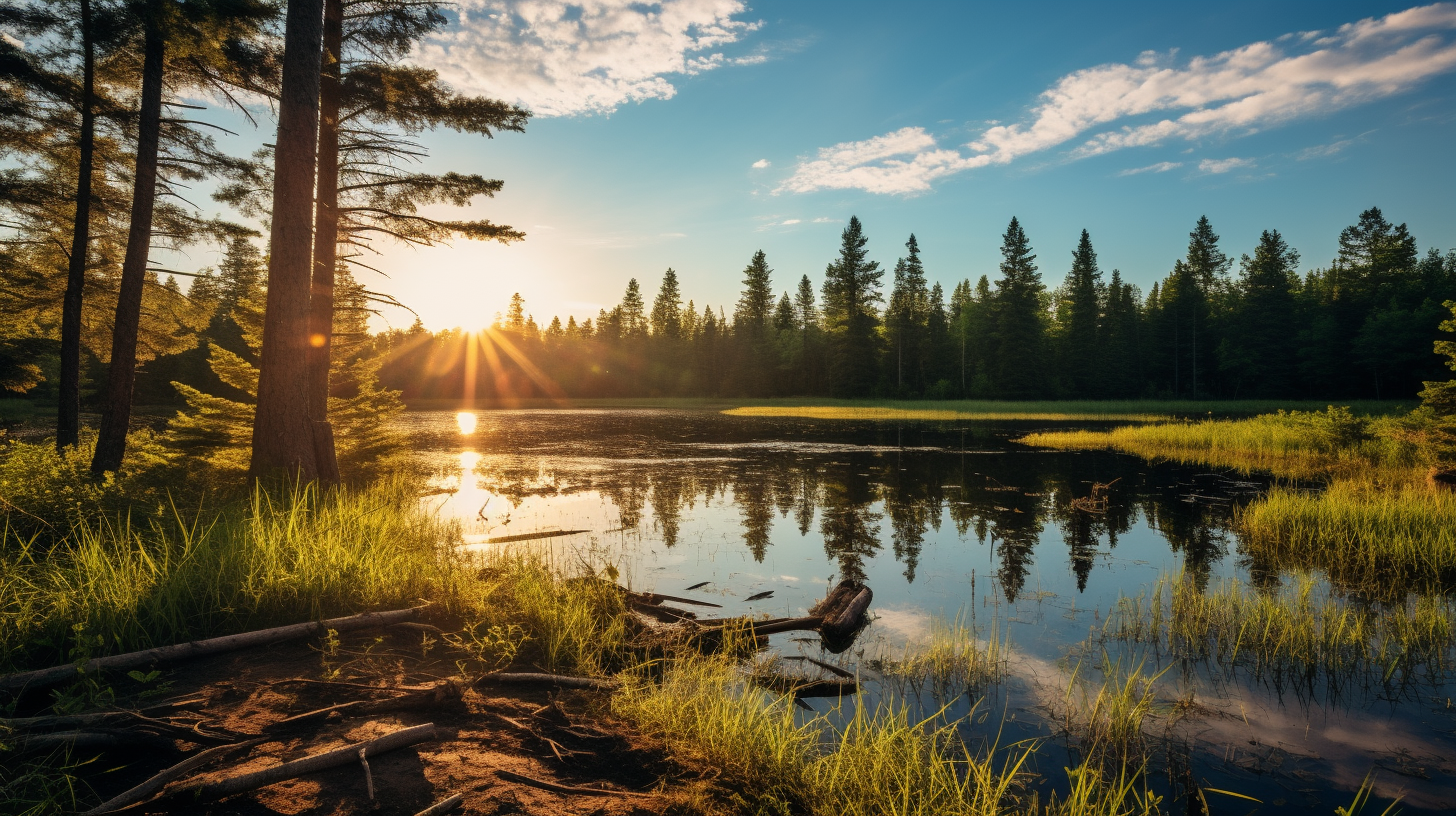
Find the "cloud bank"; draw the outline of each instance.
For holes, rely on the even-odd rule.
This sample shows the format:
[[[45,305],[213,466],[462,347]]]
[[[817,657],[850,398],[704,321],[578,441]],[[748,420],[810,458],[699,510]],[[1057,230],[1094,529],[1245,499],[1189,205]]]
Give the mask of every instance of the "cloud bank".
[[[664,0],[651,4],[621,0],[458,0],[454,7],[459,17],[458,25],[431,38],[418,52],[417,59],[461,91],[504,99],[524,105],[540,117],[608,113],[628,102],[671,98],[676,92],[669,75],[693,75],[728,65],[763,62],[763,55],[731,59],[715,49],[737,42],[760,25],[734,18],[747,10],[743,0]]]
[[[875,193],[910,194],[927,191],[934,180],[975,167],[999,164],[1075,142],[1066,155],[1075,159],[1176,139],[1191,140],[1212,135],[1245,135],[1301,117],[1319,115],[1408,91],[1424,80],[1456,69],[1456,3],[1438,3],[1343,25],[1335,31],[1288,35],[1175,65],[1174,54],[1143,53],[1131,64],[1108,64],[1066,74],[1042,94],[1025,122],[991,127],[960,149],[942,149],[923,128],[911,127],[860,142],[847,142],[821,149],[815,157],[802,160],[777,192],[802,192],[826,189],[859,189]]]

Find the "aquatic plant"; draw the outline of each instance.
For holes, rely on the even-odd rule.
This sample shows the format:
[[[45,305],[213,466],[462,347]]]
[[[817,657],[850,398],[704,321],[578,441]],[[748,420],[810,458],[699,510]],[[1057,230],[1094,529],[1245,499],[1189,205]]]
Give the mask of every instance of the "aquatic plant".
[[[1456,607],[1440,596],[1425,596],[1388,604],[1359,603],[1338,597],[1328,584],[1307,573],[1299,573],[1276,588],[1260,590],[1234,578],[1218,581],[1204,589],[1187,575],[1163,576],[1147,595],[1121,599],[1106,620],[1101,634],[1110,639],[1155,645],[1176,657],[1208,660],[1227,669],[1243,666],[1258,675],[1293,673],[1303,676],[1314,670],[1335,674],[1374,670],[1382,680],[1423,668],[1441,669],[1456,660]]]
[[[965,613],[961,611],[951,622],[938,618],[931,622],[928,637],[923,641],[908,643],[899,650],[884,649],[868,661],[868,666],[878,672],[886,683],[917,690],[927,687],[942,701],[997,683],[1005,676],[1008,646],[1001,631],[999,620],[993,619],[983,641]]]

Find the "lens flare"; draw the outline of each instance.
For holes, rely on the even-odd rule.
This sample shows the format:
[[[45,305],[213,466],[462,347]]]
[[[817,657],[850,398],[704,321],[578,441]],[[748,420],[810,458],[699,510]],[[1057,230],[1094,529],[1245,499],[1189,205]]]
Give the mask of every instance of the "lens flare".
[[[461,435],[470,435],[474,434],[477,424],[477,415],[473,412],[463,411],[457,413],[456,418]]]

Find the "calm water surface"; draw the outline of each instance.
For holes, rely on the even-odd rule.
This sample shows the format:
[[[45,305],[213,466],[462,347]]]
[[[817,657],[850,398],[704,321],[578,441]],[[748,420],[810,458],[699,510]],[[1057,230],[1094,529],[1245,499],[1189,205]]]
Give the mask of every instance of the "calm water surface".
[[[723,614],[799,615],[844,576],[863,580],[874,589],[874,623],[850,652],[834,657],[804,636],[775,636],[775,650],[834,660],[871,678],[865,658],[926,638],[933,620],[960,617],[989,632],[993,624],[1011,646],[1008,681],[951,705],[952,716],[976,707],[980,722],[966,728],[1013,740],[1034,736],[1048,738],[1036,760],[1054,788],[1075,758],[1056,725],[1072,670],[1098,680],[1103,651],[1079,649],[1121,597],[1148,592],[1160,577],[1184,571],[1198,581],[1232,577],[1274,586],[1282,579],[1247,559],[1229,522],[1233,509],[1265,487],[1258,481],[1106,452],[1048,452],[1010,441],[1034,430],[1097,425],[1036,422],[873,422],[731,417],[708,411],[638,410],[475,411],[473,429],[453,412],[414,412],[404,416],[419,452],[454,492],[429,499],[441,512],[463,521],[469,547],[491,547],[488,538],[555,529],[589,530],[536,545],[597,568],[611,563],[634,588],[693,595],[724,605]],[[1263,805],[1209,793],[1213,813],[1333,812],[1373,769],[1379,795],[1403,795],[1405,812],[1456,811],[1456,719],[1449,671],[1419,678],[1320,677],[1278,682],[1176,663],[1158,680],[1162,700],[1193,697],[1195,715],[1172,724],[1162,716],[1147,731],[1161,746],[1153,777],[1160,791],[1180,799],[1191,783],[1255,796]],[[1095,516],[1070,509],[1072,499],[1088,495],[1094,483],[1111,484],[1108,512]],[[1125,648],[1109,658],[1157,672],[1159,656]],[[928,697],[912,701],[935,712],[940,704]],[[747,597],[770,590],[773,597],[750,602]]]

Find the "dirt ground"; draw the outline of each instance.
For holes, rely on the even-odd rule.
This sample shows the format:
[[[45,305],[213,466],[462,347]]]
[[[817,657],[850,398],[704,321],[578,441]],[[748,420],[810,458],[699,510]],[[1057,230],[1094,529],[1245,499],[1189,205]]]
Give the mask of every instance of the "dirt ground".
[[[343,636],[341,643],[315,640],[238,652],[173,666],[155,681],[167,684],[145,704],[148,717],[261,743],[227,754],[184,780],[216,780],[262,769],[421,724],[434,723],[439,737],[432,741],[367,758],[375,796],[370,800],[363,766],[353,763],[211,802],[200,802],[171,785],[166,794],[126,813],[267,814],[414,814],[456,793],[465,798],[452,814],[574,814],[606,816],[714,813],[723,799],[713,780],[670,761],[657,746],[605,712],[604,697],[598,692],[464,687],[460,698],[427,708],[370,714],[335,711],[286,724],[286,718],[340,704],[391,698],[393,689],[438,683],[457,673],[455,657],[440,645],[425,651],[419,629],[398,628]],[[84,779],[104,801],[218,741],[199,736],[200,744],[178,739],[175,752],[156,748],[109,750],[85,766]],[[594,791],[566,793],[544,789],[539,782]]]

